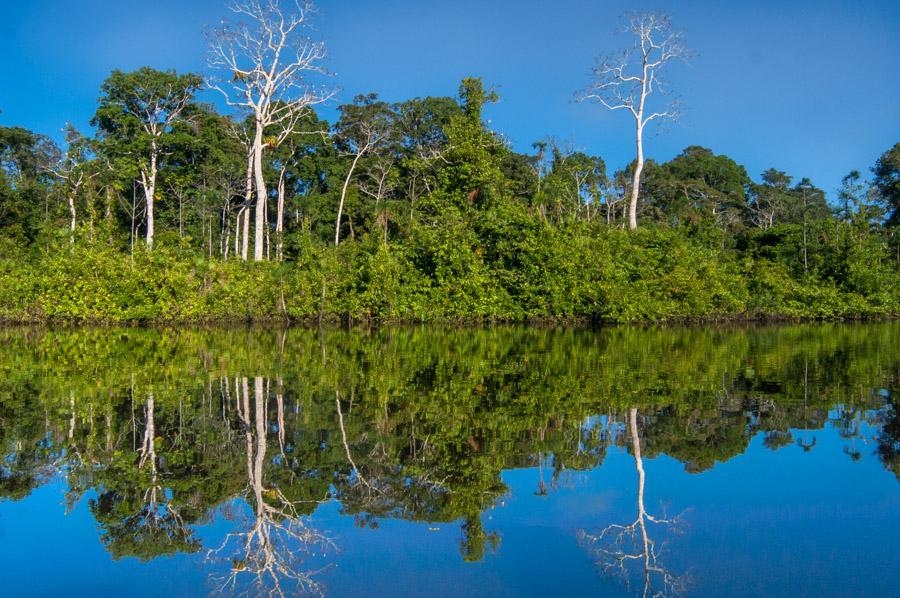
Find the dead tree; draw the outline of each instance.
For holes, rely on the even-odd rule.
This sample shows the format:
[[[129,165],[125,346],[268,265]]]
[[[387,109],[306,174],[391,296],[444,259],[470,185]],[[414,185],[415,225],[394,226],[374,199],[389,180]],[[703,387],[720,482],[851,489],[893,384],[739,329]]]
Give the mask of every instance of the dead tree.
[[[209,85],[223,94],[228,104],[252,115],[254,124],[253,137],[250,144],[250,159],[256,191],[254,242],[254,261],[261,261],[264,257],[264,230],[268,197],[263,168],[265,151],[282,143],[313,106],[332,98],[333,91],[312,85],[308,80],[309,74],[325,74],[325,69],[320,65],[325,56],[325,44],[305,36],[314,7],[312,3],[295,0],[295,12],[289,13],[282,9],[278,0],[236,0],[229,8],[246,21],[232,25],[225,23],[211,33],[209,67],[225,74],[225,78],[210,78]]]
[[[678,112],[676,103],[672,101],[664,111],[650,111],[648,101],[655,92],[665,92],[659,73],[673,60],[686,60],[688,54],[681,33],[672,30],[670,19],[667,15],[656,13],[636,13],[629,16],[624,31],[634,36],[635,42],[633,46],[618,54],[601,56],[593,70],[593,81],[588,88],[577,96],[578,101],[595,101],[611,111],[624,110],[631,114],[635,122],[636,144],[637,155],[628,209],[628,225],[631,230],[637,228],[637,206],[644,163],[644,129],[651,122],[658,119],[672,119],[677,117]]]

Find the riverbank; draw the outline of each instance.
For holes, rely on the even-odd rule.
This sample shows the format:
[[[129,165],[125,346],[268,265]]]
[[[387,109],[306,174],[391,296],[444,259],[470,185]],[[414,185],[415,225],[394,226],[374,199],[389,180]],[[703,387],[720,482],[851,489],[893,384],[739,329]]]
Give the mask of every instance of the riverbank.
[[[637,234],[606,230],[562,240],[548,234],[541,245],[521,247],[497,257],[478,247],[451,247],[450,239],[437,250],[367,241],[349,242],[336,249],[307,246],[289,263],[250,263],[201,258],[195,252],[162,246],[151,252],[137,250],[133,256],[103,245],[79,245],[16,259],[0,259],[0,320],[7,323],[196,324],[256,322],[314,324],[323,321],[352,323],[423,322],[478,323],[502,322],[569,323],[692,322],[870,319],[891,318],[900,314],[900,276],[876,255],[855,254],[832,259],[835,263],[803,275],[782,261],[704,246],[672,231],[641,231]]]

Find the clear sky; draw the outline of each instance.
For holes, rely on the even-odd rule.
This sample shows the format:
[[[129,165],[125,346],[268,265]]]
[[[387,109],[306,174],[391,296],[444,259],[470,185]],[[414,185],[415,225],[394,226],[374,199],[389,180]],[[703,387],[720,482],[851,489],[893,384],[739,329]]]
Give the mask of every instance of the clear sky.
[[[488,109],[487,118],[522,152],[534,141],[550,136],[605,158],[612,169],[621,167],[633,157],[633,133],[626,115],[572,102],[572,92],[585,86],[596,54],[628,44],[627,36],[616,33],[623,12],[639,9],[668,11],[697,55],[689,65],[674,65],[668,79],[687,109],[679,123],[648,139],[648,156],[664,162],[688,145],[705,145],[744,164],[753,178],[772,165],[798,178],[806,176],[831,193],[851,168],[867,172],[879,155],[900,139],[900,2],[893,0],[691,1],[634,3],[608,0],[456,0],[452,3],[415,0],[320,1],[316,33],[327,41],[333,82],[342,89],[337,101],[349,101],[355,94],[374,91],[390,101],[428,95],[454,95],[461,77],[480,75],[502,95],[501,103]],[[85,129],[94,109],[100,83],[113,68],[132,69],[145,65],[203,72],[205,65],[204,28],[229,15],[223,0],[0,0],[0,104],[2,125],[18,125],[55,136],[68,120]]]

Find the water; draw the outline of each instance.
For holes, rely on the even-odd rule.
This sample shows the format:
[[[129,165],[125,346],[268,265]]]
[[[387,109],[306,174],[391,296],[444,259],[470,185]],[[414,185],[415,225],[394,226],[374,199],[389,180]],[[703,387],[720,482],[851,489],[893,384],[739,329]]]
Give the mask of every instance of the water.
[[[459,329],[432,327],[366,330],[0,330],[0,594],[17,596],[78,595],[195,596],[202,593],[463,596],[513,595],[898,596],[900,561],[895,543],[900,525],[900,421],[895,405],[900,381],[900,324],[888,323],[747,328],[556,330],[532,328]]]

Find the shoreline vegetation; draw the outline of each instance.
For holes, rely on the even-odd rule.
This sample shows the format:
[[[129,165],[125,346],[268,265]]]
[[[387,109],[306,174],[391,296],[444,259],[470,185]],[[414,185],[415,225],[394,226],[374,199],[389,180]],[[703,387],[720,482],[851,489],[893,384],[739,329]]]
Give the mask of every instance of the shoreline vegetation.
[[[624,168],[608,173],[605,160],[552,137],[538,141],[523,154],[491,127],[484,114],[500,97],[475,76],[462,80],[457,97],[424,97],[389,103],[370,93],[338,107],[335,122],[324,121],[318,108],[335,97],[335,89],[322,85],[324,44],[307,37],[311,5],[301,2],[290,16],[275,2],[240,1],[241,22],[210,32],[210,74],[182,74],[145,67],[132,72],[115,71],[103,82],[89,136],[67,125],[64,144],[23,128],[0,126],[0,323],[88,323],[365,322],[634,322],[870,319],[900,316],[900,142],[886,150],[867,173],[849,172],[831,203],[813,182],[770,167],[755,181],[735,159],[692,145],[666,163],[644,157],[644,127],[678,114],[650,97],[660,72],[626,75],[635,64],[661,68],[691,55],[666,16],[653,13],[632,14],[627,29],[636,37],[622,64],[599,61],[588,87],[575,99],[635,117],[637,156]],[[223,114],[197,97],[203,89],[221,92],[233,114]],[[263,42],[266,31],[287,26],[274,53]],[[297,57],[287,66],[277,56]],[[246,53],[258,41],[262,51]]]
[[[856,276],[842,284],[820,276],[793,277],[788,265],[778,260],[743,258],[736,251],[712,249],[691,239],[683,231],[647,228],[632,232],[580,224],[568,230],[537,223],[532,244],[515,252],[516,268],[486,267],[482,252],[446,241],[437,251],[456,251],[456,259],[469,261],[469,266],[438,281],[420,270],[404,244],[389,245],[373,238],[347,242],[336,249],[310,246],[296,263],[219,261],[198,258],[190,248],[179,250],[161,244],[152,252],[138,250],[132,257],[106,245],[78,245],[23,261],[0,259],[0,321],[8,323],[165,324],[267,322],[419,323],[434,322],[465,324],[512,322],[587,324],[591,323],[666,322],[677,323],[743,321],[873,319],[896,317],[900,311],[900,289],[897,272],[875,252],[857,251],[848,267]]]

